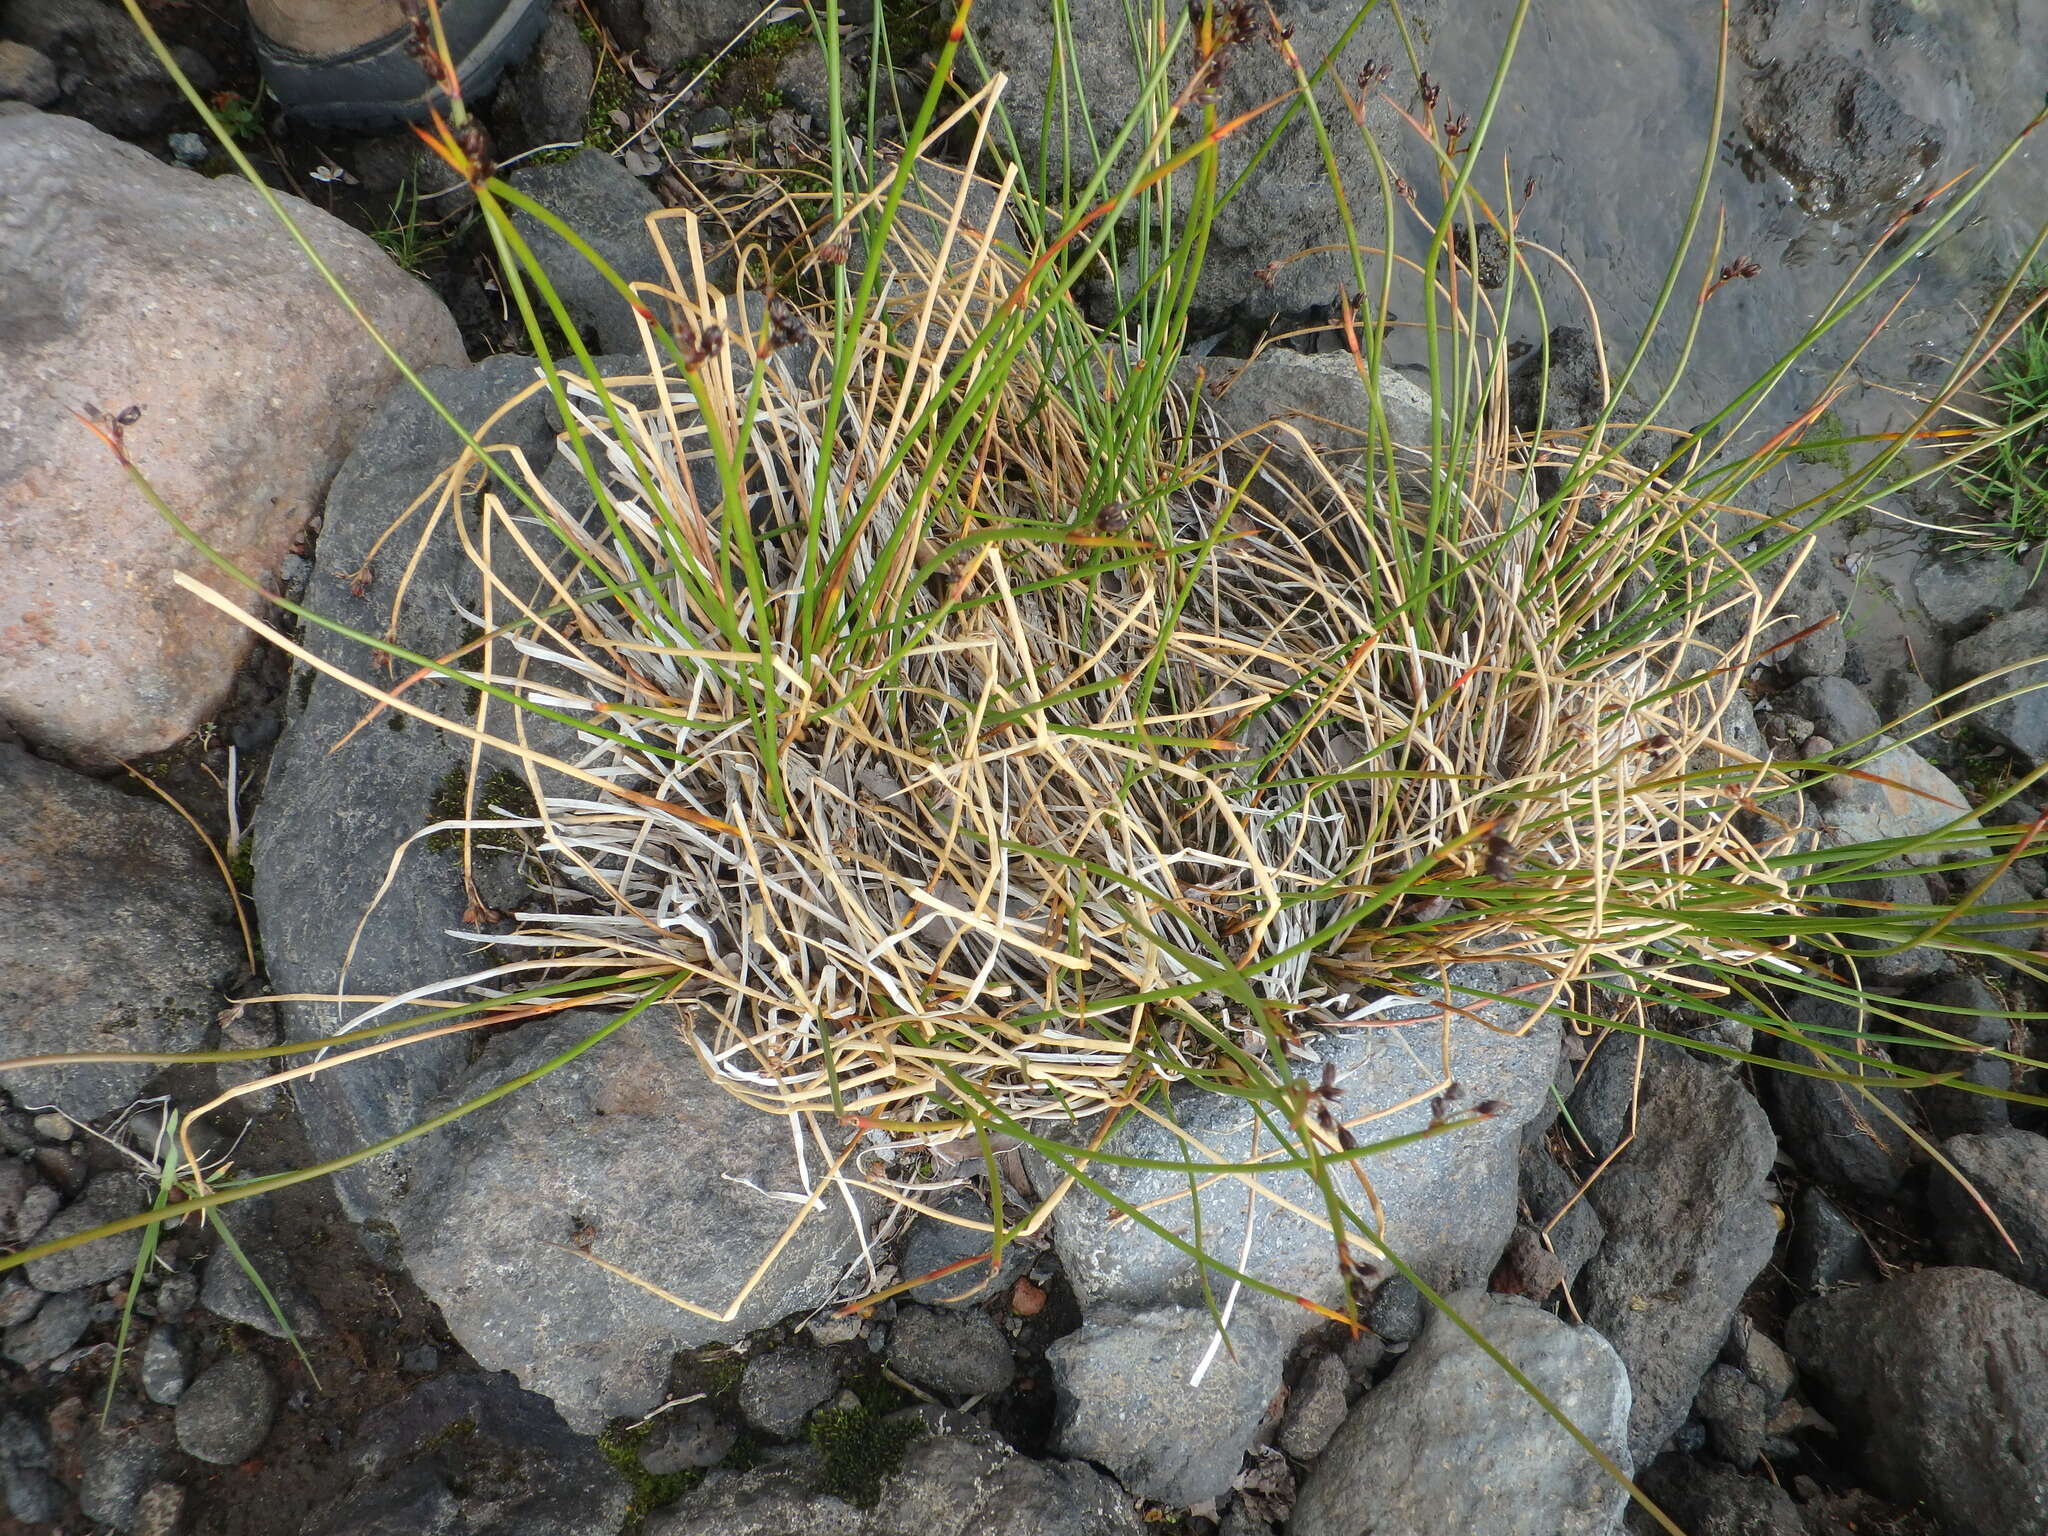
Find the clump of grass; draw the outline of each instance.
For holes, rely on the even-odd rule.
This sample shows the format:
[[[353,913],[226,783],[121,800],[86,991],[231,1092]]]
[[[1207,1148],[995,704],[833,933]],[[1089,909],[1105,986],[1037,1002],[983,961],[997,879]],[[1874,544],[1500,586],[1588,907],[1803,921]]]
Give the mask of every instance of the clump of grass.
[[[425,498],[484,550],[527,552],[525,572],[485,559],[475,648],[440,659],[358,635],[407,668],[376,705],[452,725],[405,695],[429,676],[470,687],[477,713],[453,728],[521,765],[552,910],[515,936],[535,958],[448,986],[516,985],[415,1019],[436,1032],[601,998],[624,1010],[543,1072],[653,1008],[669,1013],[721,1085],[772,1115],[869,1131],[818,1174],[798,1223],[838,1178],[914,1201],[902,1178],[939,1143],[1014,1138],[1072,1176],[1033,1211],[996,1212],[993,1246],[1091,1189],[1088,1156],[1051,1134],[1083,1116],[1170,1115],[1168,1088],[1189,1084],[1234,1098],[1272,1130],[1270,1161],[1206,1162],[1217,1179],[1306,1168],[1325,1194],[1333,1284],[1303,1305],[1350,1314],[1356,1245],[1400,1263],[1363,1171],[1373,1125],[1402,1106],[1345,1101],[1307,1074],[1314,1031],[1371,1029],[1384,1010],[1441,998],[1440,1030],[1502,1026],[1451,1001],[1461,964],[1506,961],[1536,978],[1508,1002],[1639,1029],[1655,1003],[1721,1014],[1813,1050],[1816,1071],[1862,1087],[1930,1082],[1784,1019],[1784,991],[1853,998],[1860,946],[1931,943],[2041,971],[1944,908],[1832,911],[1828,888],[1907,853],[1972,870],[2021,853],[2027,833],[1950,824],[1914,838],[1816,850],[1800,835],[1802,783],[1876,758],[1779,765],[1750,760],[1719,733],[1741,671],[1779,639],[1767,570],[1807,549],[1812,521],[1868,507],[1925,416],[1805,509],[1752,515],[1741,495],[1826,407],[1820,400],[1755,452],[1735,447],[1774,383],[1961,215],[1966,195],[1879,245],[1815,328],[1719,415],[1681,435],[1645,419],[1521,437],[1508,430],[1504,307],[1530,278],[1511,220],[1475,184],[1491,107],[1437,152],[1441,213],[1419,258],[1354,235],[1349,253],[1367,312],[1343,329],[1369,405],[1354,449],[1320,448],[1283,423],[1230,435],[1174,382],[1230,137],[1324,122],[1298,59],[1296,97],[1245,119],[1218,117],[1215,82],[1252,36],[1248,10],[1171,7],[1145,37],[1145,100],[1068,184],[1032,188],[990,148],[998,85],[957,87],[961,5],[899,153],[831,113],[825,155],[775,212],[803,235],[801,282],[711,284],[694,215],[660,217],[668,281],[636,289],[645,355],[629,372],[600,373],[510,216],[560,222],[492,174],[454,124],[436,145],[469,182],[561,427],[557,467],[484,451],[485,426]],[[1380,403],[1382,317],[1401,312],[1425,333],[1434,417],[1420,442],[1396,441]],[[1686,282],[1716,135],[1652,321],[1706,322],[1717,252]],[[1497,301],[1441,257],[1458,227],[1501,222],[1512,262]],[[1205,1275],[1271,1291],[1251,1266],[1196,1249]],[[1091,319],[1076,294],[1106,272],[1118,286],[1109,319]],[[367,1027],[266,1052],[379,1046]],[[365,1158],[514,1089],[510,1084],[366,1150]],[[920,164],[943,141],[973,173],[947,177]],[[852,1443],[879,1428],[867,1417],[823,1429]],[[1492,1112],[1484,1106],[1415,1134],[1446,1134]],[[189,577],[195,596],[260,625]],[[819,29],[836,72],[838,16]],[[1623,399],[1642,347],[1608,392]],[[118,422],[97,427],[126,463]]]
[[[369,232],[373,240],[403,269],[416,275],[424,273],[443,257],[465,229],[470,216],[462,212],[436,216],[422,201],[415,177],[407,177],[400,185],[387,209],[376,219]]]
[[[2028,282],[2029,304],[2017,327],[1984,370],[1980,384],[1993,409],[1987,426],[1995,439],[1956,468],[1957,483],[1985,515],[1985,523],[1969,531],[1970,543],[2020,556],[2048,545],[2048,307],[2048,267],[2035,267]]]

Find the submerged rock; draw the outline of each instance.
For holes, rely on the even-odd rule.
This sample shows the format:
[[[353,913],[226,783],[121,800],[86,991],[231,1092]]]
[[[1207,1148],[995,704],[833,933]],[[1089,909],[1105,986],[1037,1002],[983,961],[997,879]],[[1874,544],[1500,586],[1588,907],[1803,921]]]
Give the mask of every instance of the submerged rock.
[[[1822,53],[1787,59],[1771,66],[1756,81],[1741,114],[1744,128],[1765,160],[1790,182],[1798,200],[1808,213],[1844,215],[1898,203],[1923,179],[1943,149],[1940,130],[1906,111],[1884,83],[1859,64],[1838,55]]]
[[[1290,1536],[1352,1536],[1367,1528],[1377,1536],[1432,1536],[1448,1530],[1502,1536],[1605,1536],[1614,1526],[1626,1493],[1585,1450],[1457,1326],[1439,1314],[1392,1375],[1361,1399],[1300,1487]],[[1632,1468],[1627,1446],[1630,1400],[1629,1374],[1611,1346],[1593,1329],[1573,1326],[1520,1299],[1463,1291],[1447,1303],[1521,1370],[1626,1473]]]

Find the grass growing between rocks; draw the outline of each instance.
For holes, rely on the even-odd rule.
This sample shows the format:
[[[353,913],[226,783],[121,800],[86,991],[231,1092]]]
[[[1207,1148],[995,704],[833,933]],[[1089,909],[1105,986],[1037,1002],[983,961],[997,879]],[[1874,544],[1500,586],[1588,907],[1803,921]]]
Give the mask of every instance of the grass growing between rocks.
[[[1813,532],[1928,472],[1903,456],[1989,350],[1965,356],[1916,422],[1803,506],[1759,513],[1743,497],[1826,413],[1827,389],[1790,421],[1759,420],[1767,392],[1961,217],[1983,181],[1953,189],[1854,268],[1839,301],[1719,415],[1683,434],[1661,429],[1644,339],[1605,376],[1607,404],[1589,427],[1518,435],[1507,426],[1509,316],[1548,317],[1507,196],[1490,198],[1478,170],[1523,5],[1491,92],[1457,130],[1417,123],[1443,214],[1427,220],[1379,158],[1379,187],[1331,190],[1383,226],[1349,251],[1358,300],[1340,319],[1368,415],[1353,447],[1329,447],[1287,422],[1232,428],[1176,375],[1229,153],[1297,123],[1322,142],[1359,129],[1309,89],[1320,68],[1241,9],[1160,7],[1139,32],[1139,108],[1056,175],[1001,154],[1001,82],[966,83],[962,4],[898,154],[833,106],[824,161],[787,194],[800,248],[752,254],[731,292],[707,281],[694,217],[658,218],[670,280],[634,291],[646,357],[624,373],[597,368],[511,215],[576,235],[491,173],[458,108],[432,142],[472,187],[561,429],[559,467],[492,452],[481,428],[409,518],[454,531],[483,573],[476,642],[439,657],[397,643],[404,583],[380,635],[271,599],[388,657],[388,687],[352,680],[194,581],[183,584],[364,693],[369,711],[450,728],[478,751],[464,803],[487,801],[493,760],[519,764],[542,881],[508,940],[529,957],[365,1015],[330,1038],[179,1060],[315,1057],[284,1079],[418,1039],[600,1002],[620,1015],[552,1062],[375,1146],[293,1174],[211,1186],[194,1164],[190,1212],[347,1167],[516,1091],[650,1009],[682,1029],[717,1082],[804,1136],[815,1180],[791,1227],[844,1188],[924,1209],[911,1169],[938,1146],[987,1160],[1022,1146],[1054,1170],[1050,1193],[1021,1206],[992,1178],[991,1261],[1068,1199],[1098,1198],[1199,1261],[1218,1319],[1248,1290],[1354,1323],[1368,1283],[1407,1264],[1371,1181],[1375,1154],[1473,1128],[1501,1106],[1459,1104],[1447,1072],[1426,1128],[1388,1130],[1414,1103],[1353,1102],[1316,1065],[1319,1038],[1409,1024],[1525,1034],[1544,1013],[1653,1035],[1660,1006],[1737,1021],[1811,1054],[1794,1061],[1684,1039],[1724,1058],[1873,1089],[1949,1081],[1871,1057],[1887,1041],[1975,1048],[1861,992],[1861,958],[1922,943],[2040,973],[2039,959],[1995,942],[2009,908],[1843,906],[1834,889],[1908,855],[1987,887],[2039,830],[1987,830],[1946,804],[1915,836],[1815,843],[1802,804],[1815,784],[1846,781],[1927,799],[1887,774],[1886,742],[1851,743],[1824,761],[1759,760],[1723,733],[1744,672],[1796,637],[1775,616],[1781,571]],[[1331,1244],[1329,1283],[1313,1296],[1276,1288],[1235,1240],[1189,1240],[1109,1187],[1117,1167],[1184,1171],[1194,1203],[1209,1182],[1309,1172]],[[1259,1125],[1264,1156],[1230,1161],[1190,1137],[1171,1161],[1103,1150],[1120,1120],[1175,1122],[1170,1088],[1225,1094]],[[1693,334],[1735,265],[1702,233],[1716,124],[1654,322]],[[1383,325],[1396,312],[1421,336],[1433,413],[1410,442],[1389,426]],[[1286,58],[1297,89],[1242,118],[1218,115],[1215,82],[1248,49]],[[1446,258],[1461,230],[1488,226],[1515,257],[1497,294]],[[1794,1024],[1781,1003],[1804,992],[1868,1007],[1855,1036]],[[407,695],[432,677],[469,689],[475,714],[455,725]],[[669,1298],[703,1317],[731,1319],[741,1298]],[[976,177],[926,172],[943,143]],[[837,9],[819,30],[830,67],[840,68]],[[506,818],[464,815],[464,834],[503,832]],[[128,463],[122,423],[96,425]]]
[[[1992,407],[1989,444],[1958,468],[1957,482],[1987,518],[1984,526],[1970,530],[1972,544],[2019,557],[2034,551],[2037,565],[2048,542],[2048,264],[2031,268],[2023,294],[2026,303],[2010,327],[2008,337],[1981,373],[1980,386]]]

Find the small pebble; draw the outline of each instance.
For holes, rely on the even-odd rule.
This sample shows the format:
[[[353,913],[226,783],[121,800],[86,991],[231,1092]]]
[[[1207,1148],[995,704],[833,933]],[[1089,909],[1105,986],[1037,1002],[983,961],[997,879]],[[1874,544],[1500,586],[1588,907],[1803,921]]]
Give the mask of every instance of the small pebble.
[[[92,1303],[88,1293],[74,1291],[51,1296],[28,1321],[7,1330],[0,1338],[0,1355],[24,1369],[45,1364],[71,1347],[83,1334],[91,1322]]]
[[[49,1465],[51,1447],[48,1436],[27,1414],[10,1410],[0,1413],[0,1463],[41,1467]]]
[[[42,1303],[46,1294],[30,1285],[15,1271],[0,1277],[0,1329],[10,1328],[30,1320]]]
[[[183,164],[195,165],[204,161],[209,153],[208,141],[200,134],[192,132],[179,132],[168,135],[168,145],[174,158]]]
[[[138,1502],[129,1536],[172,1536],[177,1530],[182,1513],[185,1496],[184,1490],[172,1482],[157,1482],[145,1491]]]
[[[817,1346],[826,1347],[850,1343],[859,1338],[865,1325],[860,1314],[842,1314],[835,1309],[820,1314],[809,1321],[805,1330]]]
[[[1289,1456],[1304,1462],[1320,1455],[1343,1422],[1348,1411],[1347,1392],[1349,1377],[1343,1360],[1337,1355],[1325,1354],[1312,1361],[1291,1394],[1279,1436],[1279,1447]]]
[[[75,1132],[74,1124],[67,1115],[55,1112],[46,1112],[35,1116],[32,1123],[36,1134],[44,1140],[57,1143],[66,1143],[73,1139]]]
[[[907,1379],[931,1391],[961,1397],[976,1396],[1004,1390],[1015,1378],[1015,1364],[1007,1335],[982,1311],[904,1306],[893,1326],[887,1356],[889,1366]]]
[[[1381,1285],[1368,1309],[1366,1320],[1368,1326],[1388,1343],[1408,1343],[1420,1333],[1423,1321],[1423,1303],[1417,1288],[1403,1276],[1396,1275]]]
[[[175,1326],[161,1323],[151,1331],[142,1354],[139,1371],[142,1388],[149,1400],[160,1405],[174,1406],[184,1393],[188,1378],[183,1353]]]
[[[36,1183],[23,1197],[15,1219],[15,1244],[28,1247],[63,1204],[61,1195],[47,1184]]]
[[[6,1508],[13,1518],[28,1526],[54,1522],[61,1518],[67,1499],[64,1488],[48,1473],[40,1469],[0,1465],[0,1481],[4,1481]]]
[[[215,1363],[190,1383],[177,1406],[174,1420],[178,1444],[191,1456],[216,1465],[233,1466],[253,1455],[268,1434],[277,1406],[277,1390],[262,1364],[251,1356],[233,1356]]]
[[[659,1418],[637,1452],[642,1468],[650,1474],[661,1476],[679,1471],[716,1465],[730,1452],[737,1439],[737,1428],[720,1420],[706,1402],[685,1404]]]
[[[155,1312],[159,1318],[170,1319],[179,1317],[190,1311],[197,1301],[199,1293],[199,1283],[196,1276],[188,1272],[172,1274],[158,1284],[155,1294]]]
[[[1019,1317],[1034,1317],[1042,1311],[1047,1299],[1046,1291],[1027,1276],[1018,1280],[1011,1293],[1010,1303],[1012,1312]]]
[[[31,1159],[39,1172],[67,1198],[75,1197],[84,1187],[89,1175],[89,1166],[79,1151],[71,1145],[46,1145],[37,1146],[31,1154]]]
[[[747,1421],[766,1434],[781,1438],[794,1438],[811,1412],[831,1397],[837,1386],[837,1375],[830,1358],[820,1350],[805,1344],[792,1344],[749,1360],[737,1391],[737,1405]]]

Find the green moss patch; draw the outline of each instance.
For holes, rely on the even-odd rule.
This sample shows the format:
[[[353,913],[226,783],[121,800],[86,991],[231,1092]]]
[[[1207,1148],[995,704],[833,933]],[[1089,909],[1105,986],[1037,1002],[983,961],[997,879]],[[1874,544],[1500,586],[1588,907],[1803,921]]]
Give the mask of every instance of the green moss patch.
[[[492,807],[520,818],[533,818],[539,809],[525,781],[509,770],[500,768],[487,775],[478,787],[474,807],[476,820],[487,817]],[[429,804],[429,824],[469,818],[468,771],[460,766],[451,769],[440,781]],[[509,827],[501,830],[481,830],[471,833],[472,845],[479,850],[516,853],[527,847],[523,830]],[[426,838],[426,847],[435,852],[459,852],[462,846],[462,832],[445,829]]]
[[[627,1532],[636,1531],[648,1515],[669,1505],[700,1484],[706,1475],[706,1468],[687,1468],[664,1474],[651,1473],[642,1465],[638,1451],[650,1434],[650,1425],[613,1426],[600,1433],[597,1443],[601,1453],[627,1483],[630,1491]]]
[[[863,1391],[856,1388],[862,1400],[858,1407],[822,1410],[812,1416],[806,1433],[824,1461],[824,1490],[860,1508],[872,1507],[879,1499],[882,1481],[899,1466],[910,1444],[924,1432],[924,1423],[916,1417],[897,1419],[889,1417],[901,1404],[901,1396],[883,1383]]]

